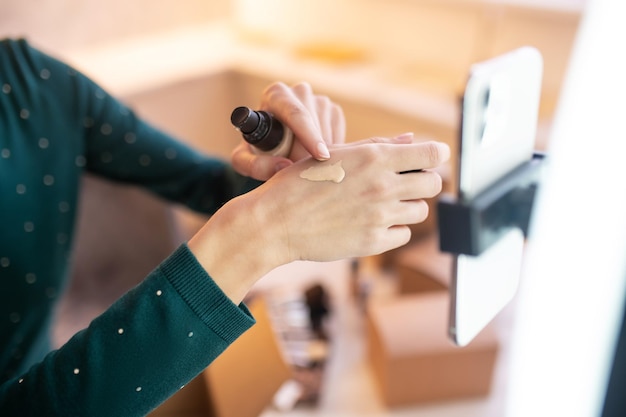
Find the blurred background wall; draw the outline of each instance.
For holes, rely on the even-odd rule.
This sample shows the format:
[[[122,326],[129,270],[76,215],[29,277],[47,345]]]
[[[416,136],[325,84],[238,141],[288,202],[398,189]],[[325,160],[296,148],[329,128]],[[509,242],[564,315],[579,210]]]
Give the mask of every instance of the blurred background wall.
[[[109,0],[105,1],[93,0],[1,0],[0,5],[0,36],[25,36],[38,45],[52,52],[61,51],[71,48],[89,47],[104,42],[118,41],[128,37],[143,35],[174,29],[182,26],[205,23],[228,16],[230,5],[228,1],[210,0]]]
[[[227,21],[245,41],[268,44],[280,48],[286,48],[297,54],[338,59],[365,58],[386,64],[391,76],[406,83],[441,91],[461,91],[469,64],[521,45],[532,44],[540,49],[545,59],[543,114],[552,113],[584,0],[239,0],[112,0],[105,2],[93,0],[3,0],[0,4],[0,36],[25,36],[37,45],[53,53],[92,48],[98,45],[194,26],[202,26]]]
[[[470,64],[523,45],[533,45],[540,49],[545,59],[544,111],[552,112],[584,0],[547,0],[542,2],[531,0],[332,0],[234,0],[233,18],[238,29],[249,39],[271,42],[303,54],[331,49],[336,54],[339,50],[366,57],[386,64],[394,77],[407,83],[430,89],[461,91]]]

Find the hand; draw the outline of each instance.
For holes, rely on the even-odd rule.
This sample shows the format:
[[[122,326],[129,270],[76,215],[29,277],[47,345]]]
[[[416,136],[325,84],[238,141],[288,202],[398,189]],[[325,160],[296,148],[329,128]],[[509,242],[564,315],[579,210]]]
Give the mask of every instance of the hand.
[[[394,141],[374,140],[334,148],[330,161],[321,162],[308,158],[282,170],[260,187],[232,200],[216,213],[189,243],[189,247],[209,273],[231,298],[239,301],[254,283],[273,268],[297,260],[325,261],[378,254],[405,244],[411,239],[408,225],[422,222],[428,216],[428,206],[422,199],[434,197],[441,191],[441,177],[431,169],[438,166],[449,158],[449,148],[438,142],[408,143],[407,137]],[[300,177],[301,172],[315,165],[340,162],[346,174],[341,183],[309,181]],[[401,174],[400,173],[420,169],[424,171]]]
[[[324,164],[341,163],[346,173],[343,181],[337,184],[329,181],[313,182],[301,179],[299,173],[310,167],[321,163],[310,159],[303,161],[279,173],[259,190],[262,198],[272,202],[273,207],[264,223],[277,222],[278,235],[271,241],[283,243],[281,249],[285,263],[296,260],[329,261],[348,257],[365,256],[382,253],[406,244],[410,239],[410,228],[406,225],[419,223],[425,220],[428,214],[428,206],[423,199],[434,197],[441,191],[442,181],[440,175],[427,169],[437,167],[450,156],[447,146],[433,142],[417,144],[399,144],[375,143],[342,147],[334,149],[332,158]],[[419,169],[424,171],[405,174],[400,173]]]
[[[254,154],[249,144],[244,141],[233,151],[231,158],[234,168],[243,175],[249,176],[259,180],[267,180],[278,171],[301,159],[311,156],[319,161],[330,158],[329,145],[344,143],[346,129],[344,116],[341,107],[331,101],[328,97],[314,94],[310,85],[303,82],[290,87],[279,82],[271,85],[264,90],[259,109],[267,111],[275,115],[284,125],[293,131],[295,138],[294,145],[288,158]]]

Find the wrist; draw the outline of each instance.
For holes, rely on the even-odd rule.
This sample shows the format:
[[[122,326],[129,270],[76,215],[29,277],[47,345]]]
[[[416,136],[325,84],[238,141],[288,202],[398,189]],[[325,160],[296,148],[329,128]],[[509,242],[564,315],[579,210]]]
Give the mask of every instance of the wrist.
[[[200,264],[231,300],[236,303],[240,302],[255,283],[274,268],[288,262],[288,258],[283,256],[279,245],[280,240],[273,231],[277,229],[268,222],[270,209],[260,202],[257,193],[253,191],[230,201],[214,214],[211,218],[188,242],[188,247]]]

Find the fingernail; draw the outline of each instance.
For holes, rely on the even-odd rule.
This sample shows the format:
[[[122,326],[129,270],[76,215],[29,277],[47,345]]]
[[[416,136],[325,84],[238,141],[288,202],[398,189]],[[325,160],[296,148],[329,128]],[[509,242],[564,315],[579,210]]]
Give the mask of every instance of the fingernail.
[[[329,159],[330,157],[330,153],[325,143],[321,142],[319,142],[317,146],[318,151],[319,155],[322,159]]]
[[[402,141],[403,140],[412,140],[414,136],[414,133],[412,132],[407,132],[396,136],[395,139],[398,140]]]

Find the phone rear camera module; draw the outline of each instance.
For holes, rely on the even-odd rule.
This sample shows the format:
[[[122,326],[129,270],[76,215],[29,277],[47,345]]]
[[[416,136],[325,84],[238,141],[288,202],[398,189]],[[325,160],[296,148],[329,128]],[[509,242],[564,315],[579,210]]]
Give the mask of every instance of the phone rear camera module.
[[[479,128],[478,137],[481,143],[484,141],[485,130],[487,126],[488,120],[490,101],[490,94],[491,90],[489,87],[485,89],[481,102],[481,112],[480,110],[481,117],[479,121]]]

